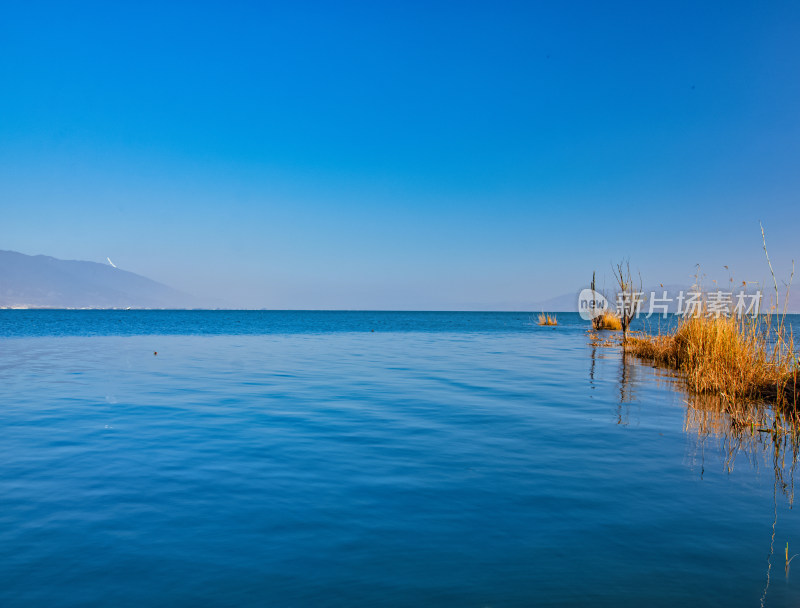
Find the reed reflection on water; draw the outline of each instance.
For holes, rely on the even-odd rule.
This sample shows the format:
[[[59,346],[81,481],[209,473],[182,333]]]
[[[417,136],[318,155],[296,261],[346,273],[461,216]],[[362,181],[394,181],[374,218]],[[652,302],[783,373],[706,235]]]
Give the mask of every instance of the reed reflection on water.
[[[700,479],[705,475],[705,457],[707,448],[716,448],[724,469],[729,474],[733,473],[736,462],[743,460],[755,470],[771,469],[773,478],[773,501],[771,533],[766,561],[765,585],[760,601],[761,607],[765,605],[772,577],[772,568],[774,560],[779,496],[792,508],[794,501],[794,475],[800,452],[800,435],[796,426],[768,403],[754,400],[732,400],[724,395],[690,392],[683,383],[680,372],[648,364],[618,348],[619,362],[619,405],[616,412],[618,424],[629,424],[629,406],[636,401],[636,387],[643,379],[642,372],[649,369],[655,384],[679,393],[685,405],[683,430],[688,438],[693,438],[691,460],[700,463]],[[606,347],[615,346],[611,341],[603,343],[593,336],[591,350],[590,383],[594,382],[598,346]],[[800,554],[791,555],[788,540],[784,548],[784,574],[788,580],[792,560]]]
[[[679,371],[656,366],[624,352],[616,341],[608,340],[603,341],[592,334],[590,343],[591,351],[590,358],[589,385],[594,387],[597,359],[603,356],[597,352],[601,349],[619,358],[617,424],[625,424],[630,420],[627,406],[637,402],[637,388],[647,380],[679,394],[686,406],[683,430],[691,437],[695,437],[697,451],[702,455],[709,440],[713,440],[721,455],[725,469],[732,473],[737,457],[743,458],[753,467],[771,466],[775,475],[777,488],[787,497],[789,504],[793,505],[794,489],[793,475],[800,452],[800,430],[778,410],[765,401],[755,400],[731,400],[725,394],[694,393],[686,389]],[[701,465],[701,476],[704,469]]]

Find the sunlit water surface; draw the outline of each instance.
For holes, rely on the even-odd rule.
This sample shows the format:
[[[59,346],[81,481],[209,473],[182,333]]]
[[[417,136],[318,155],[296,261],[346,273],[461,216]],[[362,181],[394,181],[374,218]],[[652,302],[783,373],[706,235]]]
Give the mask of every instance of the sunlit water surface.
[[[736,451],[723,417],[688,404],[679,380],[621,357],[617,348],[593,348],[577,315],[559,315],[559,327],[538,327],[527,313],[319,313],[72,311],[0,311],[0,604],[4,606],[670,606],[794,606],[800,602],[800,558],[786,574],[784,549],[800,553],[800,522],[791,508],[791,451],[776,466],[770,435],[757,432]]]

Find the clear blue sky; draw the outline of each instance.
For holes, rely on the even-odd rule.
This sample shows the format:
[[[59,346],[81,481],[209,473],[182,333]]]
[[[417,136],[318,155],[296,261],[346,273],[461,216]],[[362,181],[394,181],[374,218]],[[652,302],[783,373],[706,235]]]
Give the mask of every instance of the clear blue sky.
[[[251,2],[25,2],[0,2],[0,248],[70,259],[105,261],[199,295],[218,295],[237,306],[283,308],[529,308],[535,301],[584,287],[594,269],[609,276],[610,262],[629,256],[648,284],[689,282],[698,262],[710,276],[723,276],[726,263],[743,281],[767,279],[757,221],[764,221],[777,274],[788,277],[790,259],[800,257],[800,2],[418,2]]]

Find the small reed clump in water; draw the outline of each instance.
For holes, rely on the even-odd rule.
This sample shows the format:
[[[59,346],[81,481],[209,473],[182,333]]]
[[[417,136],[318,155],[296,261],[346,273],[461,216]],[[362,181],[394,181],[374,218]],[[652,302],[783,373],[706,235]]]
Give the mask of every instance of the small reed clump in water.
[[[555,315],[551,316],[549,314],[541,313],[538,319],[538,325],[543,326],[554,326],[558,324],[557,319]]]
[[[621,318],[615,313],[605,309],[601,314],[591,320],[594,330],[609,330],[618,331],[622,329]]]
[[[766,398],[790,407],[797,415],[798,388],[798,363],[792,334],[781,321],[773,328],[772,316],[753,319],[734,317],[698,315],[681,319],[675,331],[667,335],[631,335],[625,345],[625,351],[661,365],[678,369],[684,373],[690,389],[696,392],[721,394],[730,400]]]

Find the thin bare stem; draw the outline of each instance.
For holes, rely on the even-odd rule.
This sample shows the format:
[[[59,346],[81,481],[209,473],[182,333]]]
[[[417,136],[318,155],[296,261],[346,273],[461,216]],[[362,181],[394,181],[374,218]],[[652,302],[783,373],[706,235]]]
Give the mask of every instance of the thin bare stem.
[[[761,230],[763,247],[770,271],[773,279],[776,297],[775,303],[776,307],[778,306],[779,296],[778,287],[776,277],[768,253],[766,243],[764,230],[763,226],[760,221],[759,223]]]

